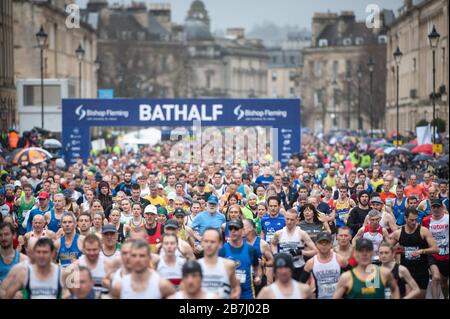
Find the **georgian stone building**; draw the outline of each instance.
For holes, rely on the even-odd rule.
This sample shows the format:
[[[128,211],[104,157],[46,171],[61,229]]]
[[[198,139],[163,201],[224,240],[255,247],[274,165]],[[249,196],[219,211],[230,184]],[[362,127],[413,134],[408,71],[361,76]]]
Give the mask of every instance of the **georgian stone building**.
[[[333,129],[351,129],[356,130],[361,122],[362,129],[366,130],[371,128],[378,129],[383,128],[384,116],[385,87],[378,84],[385,80],[386,46],[386,27],[393,19],[393,13],[389,11],[383,11],[381,15],[382,21],[381,27],[377,29],[368,29],[364,22],[355,21],[355,14],[351,11],[344,11],[339,14],[335,13],[315,13],[312,22],[312,32],[311,47],[303,49],[304,62],[299,83],[299,93],[303,101],[302,114],[302,124],[318,132],[327,132]],[[370,108],[369,73],[367,63],[370,56],[375,62],[373,77],[373,104]],[[361,79],[356,75],[360,64],[361,65],[362,75]],[[372,109],[372,122],[370,115],[370,109]]]
[[[430,48],[428,36],[434,24],[440,36],[439,46],[436,50],[436,117],[446,121],[446,131],[449,132],[449,103],[448,99],[449,81],[449,42],[448,38],[449,22],[448,14],[449,6],[448,0],[406,0],[399,12],[399,16],[390,27],[388,34],[389,38],[387,46],[387,76],[386,89],[387,93],[386,110],[386,121],[388,130],[396,130],[396,68],[393,53],[398,46],[403,54],[399,68],[399,130],[401,135],[410,131],[415,132],[416,123],[423,119],[431,123],[433,116],[432,101],[430,97],[433,90],[432,81],[432,49]]]
[[[4,132],[11,128],[17,124],[16,111],[16,91],[14,81],[14,63],[13,40],[13,9],[12,0],[4,0],[0,2],[0,132]]]
[[[88,24],[81,21],[78,27],[67,23],[69,15],[66,11],[66,6],[73,3],[73,0],[60,0],[44,2],[40,2],[29,0],[13,0],[14,26],[14,70],[17,89],[17,101],[20,125],[20,131],[31,130],[34,126],[41,127],[41,95],[40,90],[41,68],[41,57],[36,34],[42,26],[48,36],[46,45],[43,52],[44,104],[44,129],[60,133],[62,128],[61,109],[61,98],[80,97],[80,90],[82,98],[93,98],[97,96],[97,71],[94,63],[97,57],[96,35],[94,29]],[[81,88],[80,85],[80,63],[75,52],[80,44],[86,53],[81,61]]]

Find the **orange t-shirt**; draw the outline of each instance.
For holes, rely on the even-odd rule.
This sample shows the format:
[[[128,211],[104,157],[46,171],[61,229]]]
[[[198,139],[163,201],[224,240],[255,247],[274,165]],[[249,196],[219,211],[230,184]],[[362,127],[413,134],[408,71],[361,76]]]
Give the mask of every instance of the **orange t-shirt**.
[[[405,186],[404,192],[406,197],[412,196],[416,196],[418,198],[419,202],[423,200],[423,199],[426,195],[426,193],[423,187],[419,184],[418,184],[414,187],[410,185],[406,187]]]
[[[384,204],[385,203],[386,205],[386,198],[396,198],[396,195],[394,193],[390,192],[382,192],[381,191],[380,196]]]

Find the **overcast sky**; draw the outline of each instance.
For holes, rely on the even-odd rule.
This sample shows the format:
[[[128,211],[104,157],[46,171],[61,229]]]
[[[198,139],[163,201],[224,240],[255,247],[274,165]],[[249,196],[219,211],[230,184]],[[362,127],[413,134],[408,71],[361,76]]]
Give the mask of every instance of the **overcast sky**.
[[[403,0],[203,0],[209,13],[212,23],[212,31],[219,29],[225,29],[229,27],[243,27],[248,31],[255,25],[267,21],[273,22],[281,26],[288,25],[297,25],[301,28],[311,28],[311,18],[315,12],[325,12],[327,11],[336,12],[344,10],[353,10],[358,20],[365,20],[368,14],[364,11],[369,4],[377,4],[379,7],[393,10],[397,17],[397,10],[403,4]],[[148,0],[135,2],[160,3],[170,3],[172,10],[172,20],[178,23],[183,22],[192,0]],[[131,0],[109,0],[110,3],[131,3]],[[76,0],[81,7],[85,6],[88,0]]]

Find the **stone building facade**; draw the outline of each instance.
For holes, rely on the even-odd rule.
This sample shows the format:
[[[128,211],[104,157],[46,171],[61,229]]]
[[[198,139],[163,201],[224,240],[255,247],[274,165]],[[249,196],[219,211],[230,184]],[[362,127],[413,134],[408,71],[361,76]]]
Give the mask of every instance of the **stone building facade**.
[[[387,94],[386,107],[386,121],[388,130],[396,130],[396,67],[393,54],[398,45],[403,54],[399,69],[399,130],[401,135],[410,131],[415,132],[416,123],[423,119],[431,123],[433,115],[432,101],[430,97],[433,90],[432,81],[432,49],[430,48],[428,36],[434,24],[440,36],[439,46],[436,50],[436,91],[437,95],[436,104],[436,117],[446,121],[446,131],[449,132],[449,103],[448,99],[449,81],[449,42],[448,38],[449,22],[448,14],[449,6],[448,0],[425,0],[413,1],[407,0],[399,11],[399,16],[391,26],[388,33],[389,39],[387,46],[387,70],[388,68],[386,87]]]
[[[17,123],[16,106],[16,91],[14,81],[14,63],[13,40],[13,9],[12,0],[0,1],[0,132],[4,132],[11,128],[15,127]]]
[[[393,13],[389,11],[383,11],[381,15],[382,21],[380,28],[376,29],[367,28],[365,22],[355,21],[355,14],[351,11],[344,11],[339,14],[335,13],[315,13],[312,22],[312,33],[311,46],[303,50],[304,62],[299,83],[299,93],[303,101],[302,116],[302,125],[310,128],[318,132],[327,132],[334,129],[344,129],[357,130],[360,122],[363,130],[372,128],[379,129],[383,128],[384,116],[385,87],[378,84],[385,78],[386,25],[393,21]],[[372,108],[370,104],[369,74],[367,63],[370,56],[376,62],[373,74],[373,83]],[[358,78],[356,72],[361,64],[362,78]],[[370,115],[370,109],[372,109],[372,122]]]

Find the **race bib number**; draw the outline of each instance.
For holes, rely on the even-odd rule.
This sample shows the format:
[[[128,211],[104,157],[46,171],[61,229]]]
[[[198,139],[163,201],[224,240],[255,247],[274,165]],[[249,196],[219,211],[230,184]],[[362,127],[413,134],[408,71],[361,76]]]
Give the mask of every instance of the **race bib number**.
[[[273,232],[269,232],[267,233],[266,234],[266,242],[270,244],[273,238],[275,233]]]
[[[245,284],[246,280],[246,274],[245,270],[236,270],[236,277],[237,279],[241,284]]]
[[[321,284],[319,287],[318,294],[319,298],[324,299],[331,299],[336,289],[337,285],[337,283],[331,283],[327,284]]]
[[[419,248],[418,246],[411,246],[407,247],[403,247],[405,248],[405,259],[410,261],[419,260],[420,260],[420,255],[415,256],[411,255],[416,251],[420,249]]]

